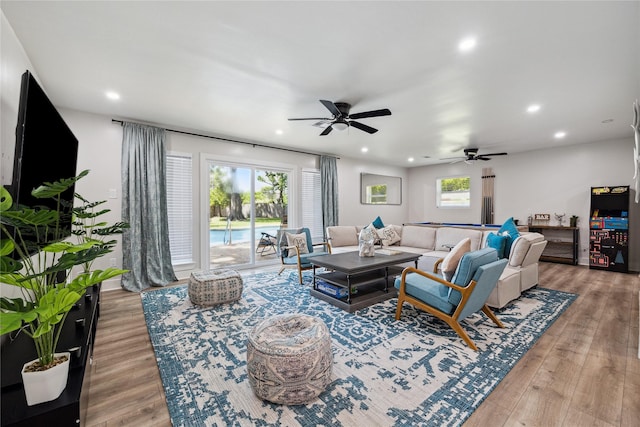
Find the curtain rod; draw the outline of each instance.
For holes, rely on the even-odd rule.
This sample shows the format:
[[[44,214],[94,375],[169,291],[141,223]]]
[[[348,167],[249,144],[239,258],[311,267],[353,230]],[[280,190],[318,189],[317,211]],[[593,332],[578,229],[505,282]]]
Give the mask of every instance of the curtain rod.
[[[258,143],[254,143],[226,138],[219,137],[191,132],[184,131],[168,128],[161,128],[166,131],[181,134],[206,138],[219,140],[227,142],[235,143],[239,144],[250,145],[254,147],[266,148],[285,151],[297,153],[318,156],[322,156],[323,154],[316,153],[293,149],[281,147],[266,145]],[[112,123],[118,123],[121,125],[123,125],[125,121],[123,120],[112,119]],[[153,126],[145,124],[128,121],[125,122],[140,124],[147,126]],[[336,156],[327,155],[327,156],[336,158],[337,159],[341,159]]]

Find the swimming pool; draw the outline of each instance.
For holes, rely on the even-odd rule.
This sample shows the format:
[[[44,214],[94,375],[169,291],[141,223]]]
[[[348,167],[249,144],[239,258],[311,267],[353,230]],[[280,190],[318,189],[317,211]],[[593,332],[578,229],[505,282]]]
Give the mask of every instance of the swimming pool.
[[[251,235],[251,228],[243,228],[241,229],[234,229],[230,230],[231,234],[231,242],[234,243],[249,242]],[[229,242],[229,231],[225,230],[210,230],[210,245],[221,245]],[[279,227],[255,227],[255,238],[256,242],[259,241],[262,231],[275,237]]]

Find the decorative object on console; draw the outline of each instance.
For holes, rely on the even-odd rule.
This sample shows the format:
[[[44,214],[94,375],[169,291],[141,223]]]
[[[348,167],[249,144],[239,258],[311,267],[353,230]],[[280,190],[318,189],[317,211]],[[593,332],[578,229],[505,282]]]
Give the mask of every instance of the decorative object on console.
[[[33,198],[42,199],[54,199],[58,208],[14,206],[12,197],[4,187],[0,188],[0,220],[3,240],[0,250],[0,282],[21,288],[22,298],[0,298],[0,335],[18,330],[32,339],[36,348],[38,359],[32,362],[40,366],[39,370],[48,370],[61,361],[54,356],[62,328],[69,312],[90,287],[127,271],[110,267],[105,270],[83,271],[74,278],[70,279],[72,267],[91,265],[92,261],[110,252],[112,248],[103,244],[100,240],[88,239],[76,244],[61,240],[66,236],[60,228],[62,212],[61,194],[90,172],[86,170],[75,177],[44,184],[32,191]],[[27,380],[24,384],[28,405],[44,402],[30,397],[31,390],[26,388],[34,383]],[[46,397],[47,401],[57,398],[64,388]],[[35,382],[37,390],[45,386],[41,383]],[[8,227],[14,227],[15,233]],[[68,279],[63,280],[60,275]]]
[[[570,218],[570,227],[577,227],[577,222],[579,217],[575,215],[572,215]]]
[[[561,214],[554,213],[555,218],[558,222],[558,226],[563,226],[564,217],[567,215],[565,213]]]
[[[550,214],[535,214],[533,220],[534,218],[534,225],[548,225],[548,224],[550,220]]]

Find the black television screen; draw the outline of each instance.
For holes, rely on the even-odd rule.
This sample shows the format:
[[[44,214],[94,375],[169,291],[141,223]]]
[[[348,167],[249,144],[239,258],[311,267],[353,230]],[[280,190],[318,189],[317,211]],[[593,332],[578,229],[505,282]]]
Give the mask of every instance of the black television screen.
[[[16,141],[12,184],[10,190],[14,203],[30,207],[46,206],[52,209],[56,208],[54,199],[36,199],[30,193],[43,183],[76,176],[78,141],[59,113],[30,72],[26,71],[22,76],[16,135]],[[65,206],[62,227],[64,231],[62,238],[69,236],[71,229],[71,213],[74,197],[74,186],[61,194]],[[53,235],[46,238],[53,241]]]

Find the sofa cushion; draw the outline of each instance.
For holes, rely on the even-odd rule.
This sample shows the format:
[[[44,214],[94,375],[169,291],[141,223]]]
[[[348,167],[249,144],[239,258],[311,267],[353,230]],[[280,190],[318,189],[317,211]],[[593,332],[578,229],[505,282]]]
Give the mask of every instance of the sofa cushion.
[[[516,225],[512,217],[511,217],[505,221],[498,231],[498,235],[503,235],[508,237],[505,244],[505,257],[510,258],[511,248],[514,242],[520,235]]]
[[[381,241],[383,246],[389,246],[401,241],[401,238],[395,230],[394,226],[389,226],[376,230],[377,234]]]
[[[498,235],[490,231],[487,236],[486,247],[490,247],[496,249],[499,258],[505,258],[505,251],[507,236],[502,235]]]
[[[456,244],[451,250],[444,258],[441,264],[441,268],[443,276],[446,281],[451,281],[452,278],[458,266],[460,260],[464,254],[470,251],[471,242],[470,238],[465,238]]]
[[[523,262],[529,251],[532,244],[544,241],[544,235],[537,233],[527,233],[519,236],[513,243],[511,252],[510,256],[510,260],[509,264],[512,266],[520,266]]]
[[[330,243],[332,247],[349,246],[358,246],[358,232],[356,226],[332,226],[327,228],[327,232]]]
[[[384,223],[383,222],[380,217],[381,216],[377,216],[372,222],[373,226],[377,229],[381,229],[385,227]]]
[[[455,306],[448,301],[448,292],[449,288],[434,280],[416,273],[408,273],[405,278],[405,293],[430,305],[445,313],[449,314],[453,313]],[[400,290],[401,281],[401,277],[397,277],[394,283],[394,287]]]
[[[405,225],[402,231],[400,245],[405,246],[428,249],[432,251],[435,247],[435,241],[436,229],[431,227],[415,226]]]
[[[480,250],[470,252],[464,255],[460,262],[451,282],[460,286],[466,287],[470,283],[479,267],[481,266],[498,260],[497,251],[492,248],[485,248]],[[458,305],[461,300],[461,295],[459,291],[450,288],[448,300],[451,304]]]
[[[482,234],[483,234],[481,230],[468,229],[453,227],[438,227],[436,232],[435,249],[438,250],[447,250],[455,245],[462,240],[467,237],[471,239],[471,252],[481,248]]]

